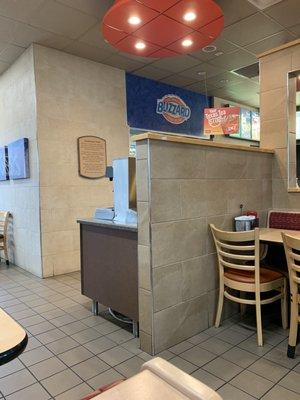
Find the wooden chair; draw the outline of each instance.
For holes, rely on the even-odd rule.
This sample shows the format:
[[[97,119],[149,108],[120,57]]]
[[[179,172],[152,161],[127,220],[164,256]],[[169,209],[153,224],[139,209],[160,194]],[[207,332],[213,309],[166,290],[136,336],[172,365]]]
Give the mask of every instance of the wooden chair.
[[[10,212],[0,211],[0,251],[3,251],[6,263],[6,265],[9,265],[8,251],[7,236],[8,221],[10,216]]]
[[[219,272],[219,298],[215,326],[219,328],[223,307],[224,297],[242,305],[254,305],[256,308],[257,338],[259,346],[263,346],[261,310],[261,305],[269,304],[281,299],[282,324],[285,329],[287,328],[287,281],[283,274],[279,272],[264,268],[260,268],[260,254],[259,229],[242,232],[228,232],[220,230],[211,224],[210,226],[212,231],[218,256]],[[254,295],[254,299],[246,298],[246,293]],[[235,291],[241,292],[239,298]],[[264,293],[264,298],[260,295]],[[274,294],[274,291],[279,293]]]
[[[290,328],[288,344],[287,356],[290,358],[294,358],[295,354],[295,350],[297,342],[298,324],[300,321],[299,312],[300,296],[299,298],[300,270],[300,240],[292,237],[292,236],[282,233],[282,234],[287,261],[289,273],[290,291],[290,299],[291,303],[290,312]]]

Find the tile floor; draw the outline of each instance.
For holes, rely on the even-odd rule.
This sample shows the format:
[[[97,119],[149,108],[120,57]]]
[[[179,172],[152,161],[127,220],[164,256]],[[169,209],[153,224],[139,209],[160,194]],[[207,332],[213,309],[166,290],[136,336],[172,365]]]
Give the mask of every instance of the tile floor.
[[[76,273],[43,280],[35,277],[16,267],[7,268],[2,264],[0,268],[0,306],[26,328],[29,336],[29,341],[26,351],[17,359],[6,365],[0,367],[0,400],[45,400],[49,399],[66,400],[77,400],[102,385],[124,377],[129,377],[138,372],[142,364],[152,358],[138,348],[138,341],[127,331],[101,317],[94,317],[90,311],[91,301],[80,294],[80,274]],[[211,328],[163,352],[161,356],[180,368],[219,392],[224,400],[249,400],[253,399],[276,400],[300,400],[300,348],[294,361],[286,357],[287,333],[275,324],[270,323],[265,327],[264,334],[265,344],[263,348],[258,348],[254,331],[245,328],[235,317],[224,322],[220,329]]]

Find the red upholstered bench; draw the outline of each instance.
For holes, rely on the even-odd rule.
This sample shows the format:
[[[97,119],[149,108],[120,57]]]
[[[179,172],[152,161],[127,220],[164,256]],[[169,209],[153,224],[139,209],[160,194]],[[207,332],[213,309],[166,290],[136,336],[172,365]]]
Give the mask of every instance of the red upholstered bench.
[[[100,394],[116,386],[124,381],[124,379],[120,380],[119,380],[107,385],[103,386],[95,391],[91,393],[80,400],[89,400],[94,398]]]
[[[269,210],[268,221],[268,227],[272,228],[281,229],[296,230],[300,230],[300,212],[296,212],[282,211],[271,210],[270,212]]]

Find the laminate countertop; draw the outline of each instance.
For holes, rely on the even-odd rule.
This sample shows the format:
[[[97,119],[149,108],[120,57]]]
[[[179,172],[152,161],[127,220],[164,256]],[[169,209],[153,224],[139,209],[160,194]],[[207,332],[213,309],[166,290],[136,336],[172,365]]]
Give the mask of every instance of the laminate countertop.
[[[78,219],[77,222],[84,225],[89,225],[115,229],[120,230],[125,230],[130,231],[137,232],[137,224],[128,224],[115,221],[111,220],[107,220],[101,219],[92,218],[90,219]]]

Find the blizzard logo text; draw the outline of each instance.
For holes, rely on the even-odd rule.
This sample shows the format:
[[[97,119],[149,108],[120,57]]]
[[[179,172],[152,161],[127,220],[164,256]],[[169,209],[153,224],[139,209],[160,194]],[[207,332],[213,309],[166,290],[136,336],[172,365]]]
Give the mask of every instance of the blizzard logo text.
[[[169,122],[173,124],[181,124],[188,120],[191,116],[191,110],[182,99],[178,96],[168,94],[170,95],[166,95],[161,99],[157,99],[157,104],[156,113],[162,115]]]

